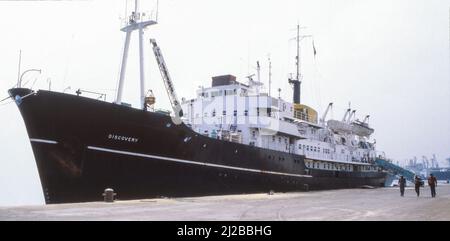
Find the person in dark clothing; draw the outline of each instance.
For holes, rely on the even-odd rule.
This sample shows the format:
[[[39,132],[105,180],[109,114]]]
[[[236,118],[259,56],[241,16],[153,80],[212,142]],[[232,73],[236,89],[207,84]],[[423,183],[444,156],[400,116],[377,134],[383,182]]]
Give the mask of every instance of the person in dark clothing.
[[[430,175],[428,179],[428,185],[430,186],[431,192],[431,196],[434,198],[436,196],[436,192],[437,180],[433,175],[434,174],[430,174]]]
[[[402,176],[401,175],[399,181],[398,179],[398,184],[400,188],[400,193],[403,198],[404,194],[406,183],[406,179]]]
[[[418,198],[420,195],[420,190],[421,182],[421,178],[417,175],[416,174],[414,182],[415,184],[415,190]]]

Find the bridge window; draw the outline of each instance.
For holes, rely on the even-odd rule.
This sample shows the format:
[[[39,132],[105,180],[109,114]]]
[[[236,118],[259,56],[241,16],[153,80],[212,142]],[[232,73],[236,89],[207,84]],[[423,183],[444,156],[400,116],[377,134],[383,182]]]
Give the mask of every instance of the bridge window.
[[[220,92],[218,91],[214,91],[212,92],[211,93],[211,97],[215,97],[220,95]]]
[[[235,89],[234,91],[232,90],[226,90],[225,93],[225,95],[232,95],[235,93]]]

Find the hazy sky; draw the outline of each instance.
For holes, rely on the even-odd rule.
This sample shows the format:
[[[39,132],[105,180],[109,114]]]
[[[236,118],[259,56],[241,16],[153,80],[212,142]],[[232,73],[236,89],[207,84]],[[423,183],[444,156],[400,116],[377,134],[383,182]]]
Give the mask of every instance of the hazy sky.
[[[156,38],[161,48],[180,97],[193,97],[197,86],[209,86],[213,75],[233,74],[243,81],[245,76],[255,72],[255,61],[260,60],[262,67],[262,81],[267,83],[267,58],[269,54],[272,60],[272,93],[277,96],[276,89],[281,88],[283,98],[291,100],[292,90],[287,81],[288,74],[294,72],[295,42],[291,40],[295,35],[295,27],[298,22],[305,27],[304,34],[312,34],[318,55],[312,56],[312,38],[302,40],[302,58],[304,78],[302,86],[302,102],[310,105],[322,112],[330,101],[335,103],[333,118],[341,118],[350,101],[359,118],[370,113],[378,149],[398,161],[417,156],[436,154],[440,162],[450,156],[450,83],[449,16],[450,0],[323,0],[211,1],[160,0],[159,24],[146,30],[146,38]],[[0,98],[6,97],[8,89],[16,83],[18,54],[22,49],[22,69],[39,68],[43,70],[41,75],[31,73],[25,76],[24,81],[30,81],[28,87],[38,78],[33,88],[47,88],[50,78],[52,90],[61,91],[70,85],[72,93],[78,88],[106,93],[109,101],[113,100],[118,77],[124,34],[120,32],[125,10],[125,0],[94,0],[90,1],[0,1]],[[44,203],[38,175],[23,121],[15,105],[1,103],[0,110],[0,205]],[[124,100],[137,106],[139,93],[139,76],[137,57],[137,36],[133,35],[128,64]],[[153,89],[157,98],[157,108],[171,109],[149,43],[146,49],[147,87]],[[155,9],[156,1],[143,1],[143,6],[149,13]],[[128,10],[132,7],[129,0]]]

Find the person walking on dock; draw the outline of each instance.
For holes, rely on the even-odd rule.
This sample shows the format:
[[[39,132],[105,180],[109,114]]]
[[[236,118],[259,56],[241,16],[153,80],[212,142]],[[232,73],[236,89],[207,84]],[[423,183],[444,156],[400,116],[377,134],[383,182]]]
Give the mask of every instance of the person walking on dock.
[[[416,175],[414,180],[415,188],[415,190],[418,198],[420,195],[420,188],[422,180],[421,179],[418,175]]]
[[[398,184],[400,188],[400,193],[403,198],[404,194],[406,183],[406,179],[402,176],[404,175],[401,175],[399,181],[398,179]]]
[[[428,178],[428,186],[429,184],[431,191],[431,195],[433,199],[436,195],[436,193],[437,179],[432,175],[434,174],[430,174],[430,176]]]

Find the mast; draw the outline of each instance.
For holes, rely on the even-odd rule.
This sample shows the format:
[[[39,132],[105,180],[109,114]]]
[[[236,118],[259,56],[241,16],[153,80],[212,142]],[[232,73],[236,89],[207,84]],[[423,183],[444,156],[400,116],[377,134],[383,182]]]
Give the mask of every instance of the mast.
[[[269,81],[268,85],[269,89],[268,92],[268,96],[271,97],[271,78],[272,74],[271,69],[272,68],[270,56],[268,57],[269,67],[269,74],[268,83]]]
[[[300,27],[301,26],[297,25],[297,34],[296,38],[297,46],[296,65],[296,78],[294,79],[288,79],[289,83],[293,85],[293,103],[296,104],[300,104],[300,87],[301,83],[300,78],[300,57],[299,59],[300,53],[300,36],[299,31]]]
[[[115,103],[117,104],[121,104],[122,99],[123,87],[124,80],[127,62],[129,46],[131,35],[132,32],[130,31],[131,32],[126,32],[126,37],[125,42],[122,59],[121,66],[119,81],[119,82],[116,99]]]
[[[129,17],[127,25],[120,30],[126,33],[126,35],[123,52],[120,74],[118,88],[115,103],[120,105],[122,101],[122,96],[126,69],[129,49],[130,42],[133,31],[138,30],[139,38],[139,55],[140,77],[140,100],[141,108],[144,109],[145,107],[145,72],[144,68],[145,64],[144,59],[144,31],[146,27],[156,24],[158,22],[151,20],[143,21],[143,16],[146,16],[140,10],[139,6],[140,0],[135,0],[135,10]]]
[[[256,85],[256,91],[257,95],[259,95],[261,83],[260,80],[261,80],[260,77],[260,65],[258,60],[257,63],[257,83],[255,83]]]
[[[296,65],[297,68],[296,79],[297,80],[301,83],[300,76],[300,32],[300,28],[298,24],[297,25],[297,35],[296,39],[297,45]],[[300,99],[300,90],[299,92],[299,101]],[[299,87],[300,89],[300,84]]]
[[[141,109],[144,109],[145,107],[145,78],[144,59],[144,43],[143,39],[144,35],[144,31],[142,27],[140,27],[139,30],[139,51],[140,71],[140,93]],[[136,0],[136,12],[138,12],[138,0]]]
[[[260,65],[258,60],[257,63],[257,78],[259,83],[261,81],[260,76]]]
[[[300,26],[301,25],[297,24],[297,30],[296,41],[297,45],[296,66],[296,76],[293,80],[291,77],[288,81],[288,82],[293,85],[293,103],[296,104],[300,104],[301,90],[301,83],[302,77],[301,72],[300,45],[301,40],[308,37],[312,37],[312,35],[300,35]]]

